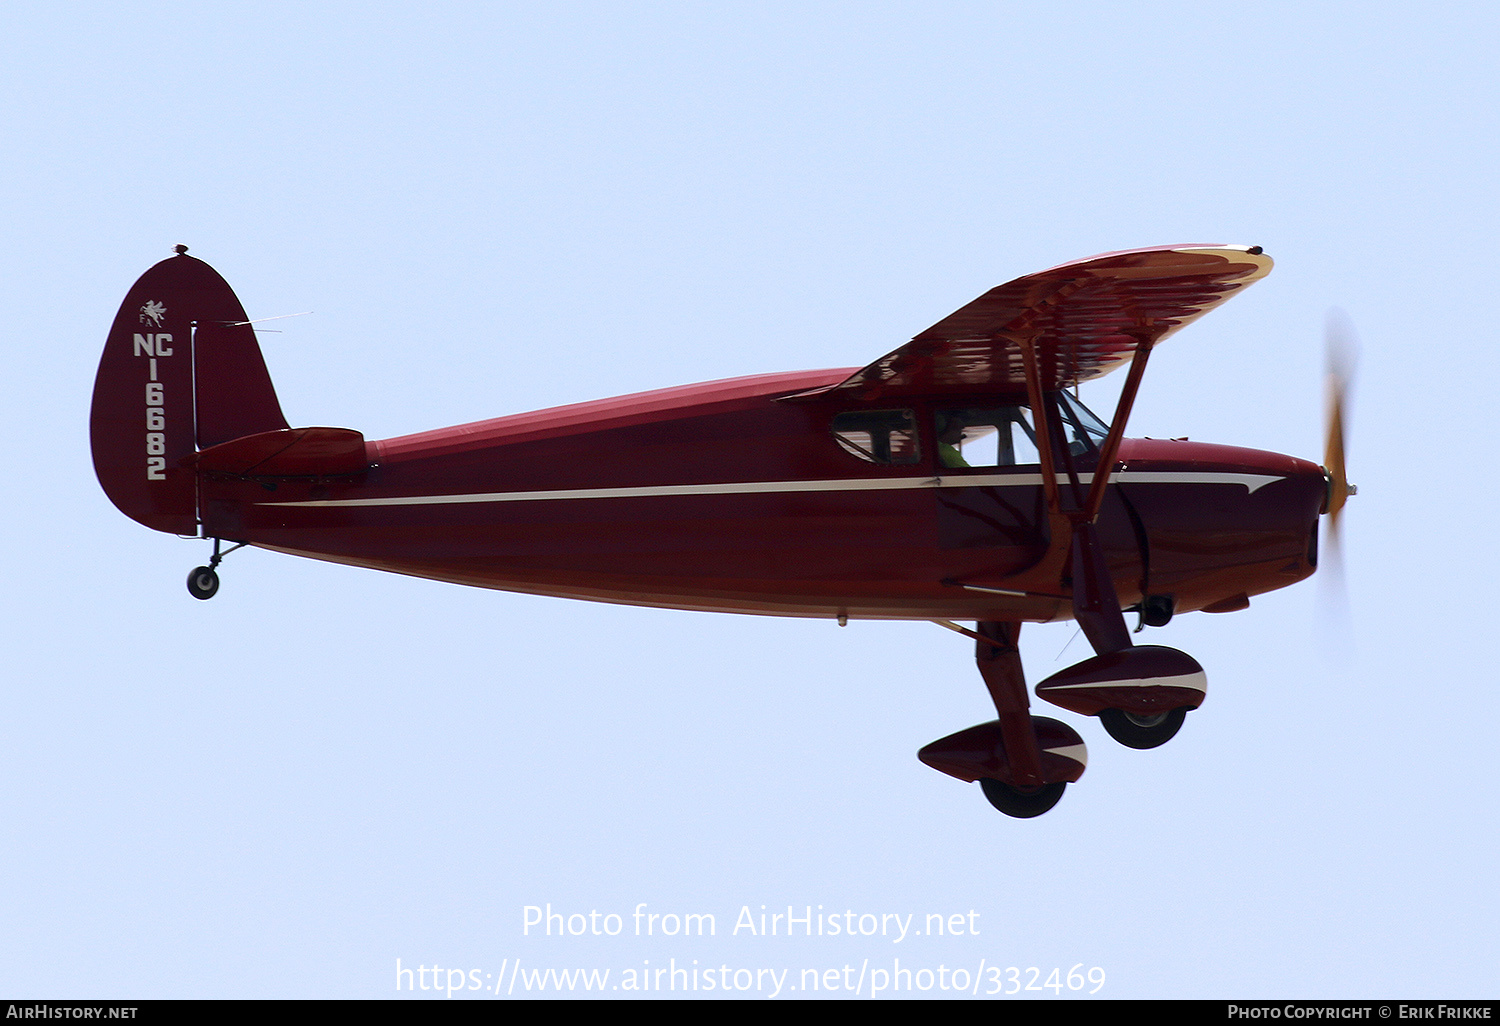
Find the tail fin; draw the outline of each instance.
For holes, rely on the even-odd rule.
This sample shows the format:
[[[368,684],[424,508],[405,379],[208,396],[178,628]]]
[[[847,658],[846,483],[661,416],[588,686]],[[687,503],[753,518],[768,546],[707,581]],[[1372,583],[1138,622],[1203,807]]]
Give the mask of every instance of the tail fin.
[[[206,263],[181,253],[150,268],[128,292],[108,337],[95,384],[91,415],[91,442],[96,473],[108,497],[127,516],[153,529],[176,534],[198,534],[197,473],[189,461],[198,450],[255,433],[287,428],[259,347],[240,302],[226,282]]]

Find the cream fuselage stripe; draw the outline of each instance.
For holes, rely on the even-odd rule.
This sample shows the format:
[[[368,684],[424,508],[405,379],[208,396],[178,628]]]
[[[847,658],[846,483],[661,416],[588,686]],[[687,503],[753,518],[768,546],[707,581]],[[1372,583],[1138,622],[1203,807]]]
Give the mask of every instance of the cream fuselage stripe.
[[[1011,487],[1041,487],[1043,475],[1026,473],[935,478],[830,479],[803,481],[746,482],[431,495],[397,496],[356,499],[314,500],[258,503],[265,506],[333,507],[391,506],[676,496],[690,496],[759,493],[862,491],[932,488]],[[1282,476],[1210,472],[1180,471],[1126,473],[1117,471],[1110,480],[1116,484],[1241,484],[1251,493],[1272,482],[1282,480]],[[1093,474],[1079,474],[1080,484],[1092,484]]]

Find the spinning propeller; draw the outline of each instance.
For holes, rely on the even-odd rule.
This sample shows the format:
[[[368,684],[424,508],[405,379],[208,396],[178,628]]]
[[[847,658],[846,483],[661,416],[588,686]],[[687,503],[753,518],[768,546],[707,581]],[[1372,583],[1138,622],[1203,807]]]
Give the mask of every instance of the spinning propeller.
[[[1328,494],[1324,512],[1328,515],[1328,534],[1333,567],[1336,576],[1343,577],[1339,526],[1342,510],[1349,496],[1357,494],[1357,488],[1348,481],[1345,458],[1345,411],[1358,353],[1357,339],[1352,324],[1341,310],[1330,310],[1325,327],[1325,348],[1327,368],[1327,395],[1324,469],[1328,484]]]

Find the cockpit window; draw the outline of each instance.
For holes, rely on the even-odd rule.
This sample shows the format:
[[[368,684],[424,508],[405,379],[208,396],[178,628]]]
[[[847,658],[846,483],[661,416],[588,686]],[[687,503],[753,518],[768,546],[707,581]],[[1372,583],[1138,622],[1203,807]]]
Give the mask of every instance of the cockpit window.
[[[1010,466],[1038,464],[1040,460],[1031,410],[1026,405],[938,410],[936,416],[939,466],[950,468]],[[1077,399],[1065,393],[1058,393],[1058,407],[1069,454],[1079,456],[1098,450],[1109,429]]]
[[[920,458],[915,416],[911,409],[898,410],[856,411],[839,414],[833,418],[832,432],[835,439],[844,450],[867,462],[889,465],[917,464]]]
[[[1009,466],[1039,463],[1029,409],[1019,406],[938,410],[936,417],[939,465],[949,468]]]

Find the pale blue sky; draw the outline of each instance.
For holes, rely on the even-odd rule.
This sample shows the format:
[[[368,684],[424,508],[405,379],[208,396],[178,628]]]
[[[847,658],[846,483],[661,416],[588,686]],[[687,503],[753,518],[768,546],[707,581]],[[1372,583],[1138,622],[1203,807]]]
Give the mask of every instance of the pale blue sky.
[[[1,642],[9,656],[0,748],[0,993],[44,997],[378,997],[395,995],[395,962],[497,974],[505,966],[626,970],[666,964],[791,969],[988,966],[1104,968],[1103,997],[1494,997],[1497,968],[1493,727],[1500,713],[1487,646],[1496,558],[1490,444],[1498,22],[1490,5],[1268,3],[1222,11],[1199,4],[814,3],[147,4],[9,4],[0,15],[0,196],[13,367]],[[218,598],[195,603],[181,583],[208,545],[147,532],[114,511],[92,478],[85,427],[93,374],[114,309],[138,274],[183,242],[228,278],[254,318],[314,309],[261,341],[290,420],[353,427],[374,438],[643,389],[754,372],[865,364],[997,282],[1098,251],[1195,240],[1261,244],[1278,262],[1270,278],[1163,346],[1138,399],[1132,434],[1202,438],[1320,458],[1321,327],[1328,306],[1344,307],[1362,335],[1347,530],[1352,636],[1327,646],[1315,581],[1264,598],[1236,615],[1184,617],[1151,636],[1202,661],[1211,693],[1172,744],[1150,753],[1121,749],[1092,720],[1061,713],[1090,744],[1090,769],[1050,815],[1023,823],[993,813],[978,792],[917,763],[917,747],[991,716],[968,642],[929,625],[798,621],[630,609],[475,591],[247,550],[229,558]],[[883,914],[978,913],[979,936],[793,940],[731,934],[738,911],[763,905]],[[523,908],[548,903],[565,912],[713,912],[719,933],[705,939],[523,937]],[[1087,653],[1070,624],[1024,631],[1033,682]],[[1108,408],[1113,381],[1083,397]]]

